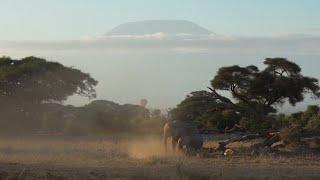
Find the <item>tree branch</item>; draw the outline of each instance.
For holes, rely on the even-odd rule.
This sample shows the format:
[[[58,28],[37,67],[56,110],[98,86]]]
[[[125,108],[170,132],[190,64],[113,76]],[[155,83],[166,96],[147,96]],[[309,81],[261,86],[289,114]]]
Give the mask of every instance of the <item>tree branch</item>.
[[[212,93],[215,97],[216,98],[220,100],[225,103],[230,104],[234,106],[236,105],[228,98],[221,95],[216,92],[216,90],[210,87],[206,87],[210,90],[211,90]]]

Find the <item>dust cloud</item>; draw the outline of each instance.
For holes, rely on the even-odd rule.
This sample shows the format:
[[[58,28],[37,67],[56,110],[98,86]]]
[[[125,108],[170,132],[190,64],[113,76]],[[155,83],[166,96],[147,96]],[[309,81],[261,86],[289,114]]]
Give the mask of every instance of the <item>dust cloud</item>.
[[[169,151],[167,153],[165,150],[164,144],[160,138],[150,137],[146,137],[148,138],[141,138],[139,141],[138,139],[128,143],[127,150],[129,157],[137,159],[143,159],[153,157],[163,157],[170,156],[174,155],[174,154],[169,147],[169,144],[168,147]]]

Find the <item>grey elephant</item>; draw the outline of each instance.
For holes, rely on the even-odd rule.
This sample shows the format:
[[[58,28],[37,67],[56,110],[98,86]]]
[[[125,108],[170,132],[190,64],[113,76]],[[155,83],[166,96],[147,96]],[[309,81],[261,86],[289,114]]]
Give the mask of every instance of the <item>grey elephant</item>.
[[[179,138],[177,144],[179,150],[183,150],[184,153],[190,154],[199,150],[203,147],[203,136],[202,138],[201,134],[195,134],[191,136],[184,136]]]
[[[167,142],[169,138],[171,138],[172,148],[174,152],[178,144],[178,149],[181,150],[184,148],[188,150],[192,149],[195,150],[201,149],[203,144],[203,139],[196,125],[193,123],[174,120],[175,121],[168,121],[164,126],[163,130],[163,134],[165,149],[167,152]]]

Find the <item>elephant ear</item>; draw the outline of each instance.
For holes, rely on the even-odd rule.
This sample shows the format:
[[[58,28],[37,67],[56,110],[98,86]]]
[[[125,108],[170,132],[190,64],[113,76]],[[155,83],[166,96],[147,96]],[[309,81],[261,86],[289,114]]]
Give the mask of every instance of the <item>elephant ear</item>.
[[[171,126],[173,130],[173,134],[176,136],[188,136],[192,135],[199,134],[199,132],[196,125],[192,123],[188,122],[174,121],[173,121],[171,125]]]

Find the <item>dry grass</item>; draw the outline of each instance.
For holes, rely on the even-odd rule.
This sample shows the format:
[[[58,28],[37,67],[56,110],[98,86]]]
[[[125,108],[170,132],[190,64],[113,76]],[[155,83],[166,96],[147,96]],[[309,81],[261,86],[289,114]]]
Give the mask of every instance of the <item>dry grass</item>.
[[[160,157],[166,155],[160,141],[149,138],[143,138],[139,139],[126,137],[108,136],[110,137],[79,137],[75,138],[57,137],[54,138],[46,137],[8,138],[0,139],[0,161],[4,162],[29,163],[67,164],[73,166],[75,165],[80,166],[84,165],[97,166],[110,161],[121,161],[124,159],[145,159],[154,156]]]
[[[3,169],[10,174],[16,175],[24,168],[28,168],[28,174],[32,179],[37,178],[42,179],[48,176],[49,171],[51,176],[72,177],[77,179],[80,177],[95,177],[92,179],[104,179],[107,177],[113,179],[205,179],[258,179],[262,178],[275,179],[291,178],[295,179],[304,178],[320,178],[320,164],[319,157],[311,154],[292,157],[276,156],[268,154],[250,155],[250,153],[241,153],[247,150],[247,144],[233,144],[232,147],[236,149],[236,155],[230,158],[219,156],[211,158],[187,157],[180,154],[169,153],[165,153],[164,149],[159,137],[146,137],[127,135],[114,135],[116,136],[98,137],[40,137],[0,138],[0,180]],[[215,140],[208,140],[204,145],[208,147],[214,147],[216,144]]]

